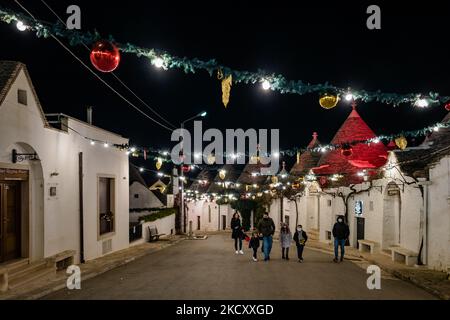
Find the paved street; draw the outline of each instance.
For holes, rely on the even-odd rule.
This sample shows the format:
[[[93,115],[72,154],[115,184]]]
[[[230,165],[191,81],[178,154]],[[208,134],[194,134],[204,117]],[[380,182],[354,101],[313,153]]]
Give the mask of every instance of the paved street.
[[[301,265],[295,258],[295,247],[291,248],[291,261],[282,260],[278,241],[274,243],[274,249],[269,264],[262,261],[252,262],[250,250],[244,246],[245,255],[235,256],[232,240],[229,235],[214,235],[205,240],[182,241],[181,243],[149,255],[92,279],[82,282],[82,289],[75,291],[62,290],[46,297],[46,299],[434,299],[430,294],[410,284],[384,274],[381,282],[382,290],[368,290],[366,286],[367,275],[364,268],[369,264],[359,260],[347,261],[340,264],[333,264],[331,255],[317,251],[305,249],[305,262]]]

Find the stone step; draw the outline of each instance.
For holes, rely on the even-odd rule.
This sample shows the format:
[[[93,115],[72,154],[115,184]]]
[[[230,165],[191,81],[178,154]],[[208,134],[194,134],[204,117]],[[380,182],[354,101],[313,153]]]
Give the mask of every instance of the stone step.
[[[47,264],[45,260],[44,260],[42,261],[41,261],[22,266],[22,267],[18,268],[13,272],[9,271],[8,277],[10,282],[14,282],[17,279],[25,277],[30,274],[34,273],[47,268]],[[49,268],[52,269],[54,268]]]
[[[24,286],[36,280],[41,280],[55,275],[55,270],[52,268],[47,267],[47,268],[38,269],[33,271],[33,272],[25,274],[23,276],[10,281],[8,286],[10,290],[13,290]]]
[[[14,260],[1,265],[0,266],[0,267],[8,269],[8,274],[13,273],[18,270],[28,265],[29,263],[29,259],[16,259],[18,260]]]

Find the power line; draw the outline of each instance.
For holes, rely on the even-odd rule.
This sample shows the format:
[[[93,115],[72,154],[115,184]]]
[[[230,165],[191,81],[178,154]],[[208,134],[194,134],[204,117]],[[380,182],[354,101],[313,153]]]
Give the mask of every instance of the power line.
[[[132,107],[140,113],[155,123],[159,125],[172,133],[173,129],[169,127],[154,119],[128,100],[125,97],[112,87],[88,66],[79,58],[63,43],[56,37],[50,32],[50,36],[56,41],[67,51],[87,69],[91,73],[106,86],[117,95]],[[38,21],[18,0],[14,0],[16,3],[36,21]]]
[[[157,116],[167,124],[175,129],[177,127],[167,120],[151,107],[144,101],[130,88],[113,72],[111,72],[112,76],[124,87],[132,94],[144,105]],[[46,0],[41,0],[41,1],[56,17],[59,21],[67,27],[67,25],[62,19],[45,1]],[[89,51],[90,51],[89,47],[83,42],[82,41],[82,45]]]

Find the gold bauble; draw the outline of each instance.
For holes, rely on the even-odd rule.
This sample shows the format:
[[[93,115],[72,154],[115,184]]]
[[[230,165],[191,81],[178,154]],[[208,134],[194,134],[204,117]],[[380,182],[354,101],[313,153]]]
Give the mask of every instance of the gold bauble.
[[[224,170],[220,170],[219,172],[219,176],[221,180],[224,180],[226,176],[226,171]]]
[[[207,161],[210,166],[211,165],[215,163],[216,159],[214,155],[210,154],[209,156],[208,154]]]
[[[278,182],[278,177],[274,176],[271,177],[271,181],[273,184],[277,184]]]
[[[339,101],[339,96],[335,95],[325,94],[319,100],[319,104],[325,109],[331,109],[335,107]]]
[[[395,141],[396,144],[399,149],[404,150],[407,146],[407,139],[403,136],[396,138]]]

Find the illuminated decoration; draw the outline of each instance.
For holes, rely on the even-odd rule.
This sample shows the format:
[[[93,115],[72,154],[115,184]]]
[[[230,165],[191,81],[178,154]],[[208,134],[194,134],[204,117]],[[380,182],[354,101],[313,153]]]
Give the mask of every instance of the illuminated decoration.
[[[342,148],[341,153],[343,156],[348,157],[352,156],[353,152],[353,150],[351,146],[347,145]]]
[[[444,105],[446,106],[444,107],[446,111],[450,111],[450,102]]]
[[[267,90],[271,89],[271,83],[267,80],[263,80],[262,82],[262,86],[263,90],[267,91]]]
[[[207,163],[210,165],[214,164],[216,160],[215,156],[211,154],[207,156]]]
[[[96,69],[102,72],[107,73],[114,71],[118,66],[120,62],[120,56],[119,49],[115,45],[108,41],[102,40],[95,43],[93,47],[91,52],[90,57],[91,62]]]
[[[223,170],[223,169],[219,171],[219,175],[220,179],[224,180],[226,176],[226,170]]]
[[[165,67],[165,62],[163,58],[159,57],[155,57],[152,61],[151,59],[152,66],[153,65],[157,68],[161,68]]]
[[[276,176],[272,176],[271,178],[271,182],[274,184],[278,183],[278,177]]]
[[[21,21],[18,21],[16,25],[17,29],[22,32],[26,30],[27,30],[27,26]]]
[[[157,158],[156,167],[157,170],[160,170],[162,166],[163,162],[161,158]]]
[[[406,149],[408,142],[407,144],[407,139],[403,136],[401,136],[395,139],[395,143],[399,149],[403,150]]]
[[[335,108],[339,101],[339,97],[335,95],[325,94],[319,99],[319,103],[322,108],[326,109],[330,109]]]
[[[194,73],[201,70],[207,72],[212,76],[217,69],[225,70],[226,74],[233,75],[233,82],[246,84],[262,82],[265,91],[271,89],[284,94],[292,94],[303,95],[311,93],[317,93],[332,92],[343,96],[348,92],[348,88],[340,88],[326,82],[319,84],[311,84],[306,81],[298,80],[290,80],[282,75],[276,75],[260,69],[256,72],[241,70],[236,70],[220,64],[216,59],[203,60],[196,58],[179,57],[157,49],[140,47],[125,40],[120,42],[118,49],[124,53],[133,54],[139,57],[144,57],[154,61],[154,65],[172,69],[179,69],[187,73]],[[20,20],[39,37],[48,38],[52,36],[66,39],[72,46],[83,45],[92,45],[102,37],[96,32],[85,32],[77,30],[70,30],[61,26],[60,22],[53,24],[34,19],[10,9],[0,7],[0,21],[7,23],[16,23]],[[433,104],[450,102],[450,97],[442,96],[435,92],[430,92],[426,95],[415,93],[400,94],[396,93],[386,93],[378,91],[352,90],[352,94],[355,100],[366,102],[374,101],[396,106],[403,103],[415,104],[419,100],[423,99],[427,101],[424,107]],[[157,58],[163,58],[163,63]],[[112,41],[113,37],[107,38]]]
[[[182,167],[182,171],[186,173],[190,172],[191,168],[191,166],[189,165],[183,165]]]

